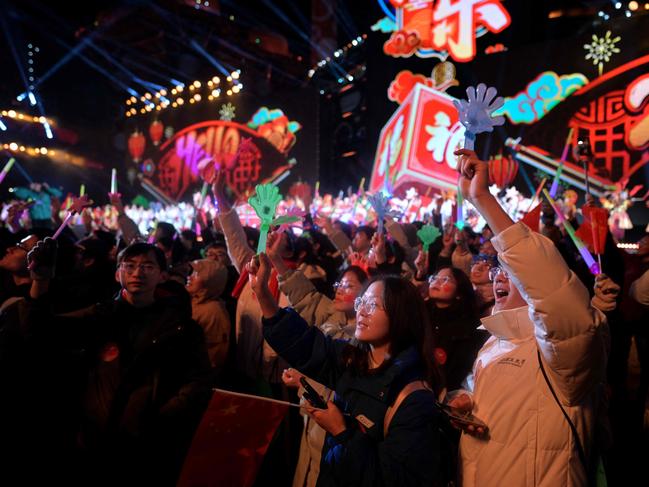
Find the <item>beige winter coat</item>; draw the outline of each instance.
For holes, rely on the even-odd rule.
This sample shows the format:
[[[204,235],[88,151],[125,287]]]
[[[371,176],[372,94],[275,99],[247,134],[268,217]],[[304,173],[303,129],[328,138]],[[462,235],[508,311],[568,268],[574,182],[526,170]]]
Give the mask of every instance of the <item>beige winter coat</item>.
[[[248,283],[247,282],[237,302],[236,318],[237,361],[239,369],[251,378],[255,379],[262,378],[274,383],[280,382],[282,371],[288,366],[263,339],[262,330],[262,315],[260,307]],[[249,247],[246,236],[236,211],[233,209],[227,212],[220,213],[219,218],[225,237],[229,255],[237,271],[241,273],[254,254],[254,250]],[[279,307],[289,306],[285,295],[281,292],[279,300]]]
[[[492,240],[499,254],[499,260],[521,291],[529,306],[497,313],[482,320],[483,326],[492,334],[477,356],[472,375],[467,381],[467,387],[473,393],[474,413],[489,426],[489,440],[484,440],[463,434],[460,443],[463,486],[497,487],[506,486],[585,486],[587,482],[584,468],[580,461],[569,426],[543,378],[538,362],[537,349],[541,352],[542,361],[553,387],[577,429],[587,458],[593,441],[594,430],[606,368],[608,328],[603,314],[590,306],[588,291],[574,273],[570,271],[551,241],[519,223],[502,232]]]

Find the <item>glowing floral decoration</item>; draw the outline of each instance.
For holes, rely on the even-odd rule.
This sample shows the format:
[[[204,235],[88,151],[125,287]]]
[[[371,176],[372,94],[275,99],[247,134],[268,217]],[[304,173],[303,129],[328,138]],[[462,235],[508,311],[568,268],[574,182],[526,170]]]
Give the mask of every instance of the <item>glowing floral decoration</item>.
[[[220,120],[227,121],[232,121],[235,117],[235,115],[236,107],[229,102],[221,106],[220,111],[219,109]]]
[[[620,53],[620,49],[614,45],[621,40],[621,36],[611,37],[611,31],[607,31],[604,37],[599,37],[593,34],[592,39],[592,43],[583,45],[587,53],[584,59],[588,60],[592,60],[593,64],[598,66],[598,70],[600,77],[603,73],[603,66],[605,62],[609,62],[613,54]]]

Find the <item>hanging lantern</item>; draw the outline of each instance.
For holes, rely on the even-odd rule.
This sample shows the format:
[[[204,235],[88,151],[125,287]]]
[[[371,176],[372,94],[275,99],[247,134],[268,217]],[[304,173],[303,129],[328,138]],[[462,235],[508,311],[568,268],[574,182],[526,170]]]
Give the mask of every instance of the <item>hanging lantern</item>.
[[[518,171],[518,162],[510,156],[503,156],[501,153],[495,156],[490,158],[488,163],[489,167],[489,180],[490,184],[494,184],[501,189],[503,189],[510,185],[514,180]]]
[[[164,128],[163,123],[156,119],[151,124],[149,128],[149,134],[153,142],[154,146],[158,146],[162,138],[164,132]]]
[[[128,142],[128,149],[131,156],[135,162],[139,162],[144,152],[146,145],[146,141],[145,137],[142,132],[137,130],[130,135]]]

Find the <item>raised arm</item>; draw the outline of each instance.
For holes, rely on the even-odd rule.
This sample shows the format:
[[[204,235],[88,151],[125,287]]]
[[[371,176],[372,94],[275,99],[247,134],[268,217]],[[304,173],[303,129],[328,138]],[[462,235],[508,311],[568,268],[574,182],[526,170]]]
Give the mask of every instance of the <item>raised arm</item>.
[[[241,273],[247,263],[248,263],[255,252],[248,244],[246,235],[240,221],[237,213],[230,204],[225,193],[226,186],[225,173],[223,170],[218,170],[212,187],[218,208],[218,218],[221,226],[224,233],[228,252],[237,271]]]
[[[591,306],[588,290],[569,268],[552,242],[521,223],[514,223],[488,190],[488,166],[471,151],[459,150],[460,185],[464,195],[483,216],[496,235],[492,240],[501,264],[507,271],[529,307],[529,314],[534,324],[536,340],[543,360],[547,365],[552,379],[567,405],[577,402],[603,378],[605,371],[607,329],[604,315]]]
[[[251,287],[257,298],[263,315],[263,333],[266,340],[273,349],[293,367],[306,375],[331,388],[335,386],[337,379],[343,372],[342,351],[348,342],[333,339],[324,335],[317,327],[311,326],[292,309],[281,309],[275,301],[268,287],[271,263],[263,252],[257,257],[253,258],[247,267]]]

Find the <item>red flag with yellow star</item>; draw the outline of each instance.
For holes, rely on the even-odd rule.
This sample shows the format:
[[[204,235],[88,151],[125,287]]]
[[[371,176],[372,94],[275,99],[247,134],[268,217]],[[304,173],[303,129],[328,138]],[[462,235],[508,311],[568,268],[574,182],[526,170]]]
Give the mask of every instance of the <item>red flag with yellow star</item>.
[[[225,486],[250,487],[254,482],[258,471],[269,445],[289,406],[287,403],[262,397],[216,389],[194,437],[193,441],[185,461],[177,487],[194,487]]]

